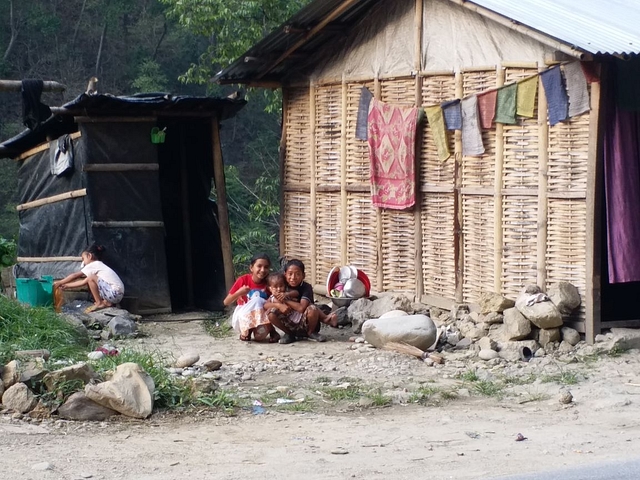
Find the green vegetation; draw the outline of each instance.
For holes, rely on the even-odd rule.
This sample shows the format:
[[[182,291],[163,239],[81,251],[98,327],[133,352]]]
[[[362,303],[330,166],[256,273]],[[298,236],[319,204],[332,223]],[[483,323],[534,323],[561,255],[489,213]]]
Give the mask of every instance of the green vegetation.
[[[203,323],[203,327],[206,333],[215,338],[225,338],[233,335],[234,331],[230,324],[226,315],[222,312],[212,312],[211,317],[204,320]]]
[[[563,371],[556,374],[546,374],[541,376],[540,378],[543,383],[557,383],[565,385],[574,385],[579,383],[579,378],[575,373]]]
[[[372,391],[374,392],[369,392],[366,396],[373,401],[373,406],[378,407],[383,407],[391,405],[392,399],[384,394],[379,390]]]
[[[332,401],[355,400],[359,398],[364,394],[361,389],[358,385],[350,385],[346,387],[325,387],[321,390],[323,394],[328,400]]]
[[[17,251],[17,246],[15,241],[6,239],[0,236],[0,268],[7,267],[15,263]]]

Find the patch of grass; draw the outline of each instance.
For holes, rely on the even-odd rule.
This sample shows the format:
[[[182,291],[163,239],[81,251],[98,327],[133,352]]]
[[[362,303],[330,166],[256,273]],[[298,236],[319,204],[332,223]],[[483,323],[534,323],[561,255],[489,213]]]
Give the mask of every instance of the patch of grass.
[[[502,379],[505,385],[509,386],[522,385],[527,385],[532,383],[536,381],[537,377],[535,374],[532,373],[524,376],[504,376]]]
[[[56,408],[63,404],[73,393],[84,390],[85,383],[79,379],[74,380],[68,380],[58,381],[54,383],[52,391],[47,391],[44,386],[45,385],[40,383],[41,393],[37,395],[38,399],[42,401],[45,405]],[[31,385],[33,390],[34,385]]]
[[[342,377],[337,380],[338,383],[343,383],[358,384],[362,381],[361,380],[353,377],[349,377],[345,376],[346,377]]]
[[[580,382],[579,381],[578,377],[575,373],[571,372],[561,372],[557,374],[549,374],[541,376],[541,381],[544,383],[557,383],[565,385],[574,385]]]
[[[379,391],[375,391],[367,394],[367,397],[372,400],[373,404],[372,405],[376,407],[384,407],[389,405],[392,403],[392,399]]]
[[[327,376],[320,376],[315,379],[315,383],[323,384],[327,384],[331,383],[331,379]]]
[[[313,406],[310,402],[306,401],[279,405],[275,405],[279,411],[285,411],[295,413],[304,413],[312,411]]]
[[[616,358],[628,352],[628,349],[620,346],[615,345],[617,346],[612,347],[608,353],[608,356],[611,357]]]
[[[0,362],[5,363],[15,358],[15,350],[27,350],[46,349],[50,352],[52,360],[59,359],[65,359],[78,360],[85,357],[90,342],[87,336],[56,313],[50,308],[25,306],[14,300],[0,296]]]
[[[355,400],[361,397],[362,393],[359,386],[355,385],[351,385],[348,387],[344,388],[326,387],[322,389],[323,395],[332,401]]]
[[[458,375],[457,377],[462,380],[468,382],[475,382],[479,380],[479,378],[475,369],[468,369],[468,370]]]
[[[415,392],[414,391],[409,399],[409,403],[426,403],[430,400],[437,394],[441,391],[439,388],[432,386],[420,386]]]
[[[234,331],[227,317],[222,313],[213,312],[210,318],[205,319],[203,322],[203,328],[207,334],[215,338],[225,338],[234,335]]]
[[[517,402],[520,404],[542,401],[548,400],[551,397],[547,394],[537,392],[539,393],[530,393],[525,396],[520,400]]]
[[[232,392],[220,389],[213,393],[200,395],[195,398],[195,403],[205,405],[212,408],[220,408],[226,410],[232,410],[238,407],[238,401]]]
[[[458,394],[456,391],[452,390],[442,390],[439,395],[442,400],[453,400],[457,398],[458,398]]]
[[[485,396],[494,397],[498,397],[502,396],[504,387],[501,383],[483,380],[479,380],[473,383],[472,388],[475,392],[481,395]]]

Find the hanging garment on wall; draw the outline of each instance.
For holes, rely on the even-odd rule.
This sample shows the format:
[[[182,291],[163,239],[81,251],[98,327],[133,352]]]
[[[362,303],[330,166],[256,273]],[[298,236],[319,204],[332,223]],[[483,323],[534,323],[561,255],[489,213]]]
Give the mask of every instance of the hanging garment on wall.
[[[592,83],[599,83],[599,76],[596,70],[594,62],[590,61],[581,61],[580,64],[586,79],[587,83],[591,84]]]
[[[552,126],[568,118],[568,97],[564,86],[560,68],[556,67],[544,71],[540,74],[547,99],[548,105],[549,124]]]
[[[356,127],[356,131],[355,135],[358,139],[367,141],[367,119],[369,110],[369,106],[373,95],[368,88],[362,86],[360,97],[357,114]]]
[[[495,123],[512,124],[516,124],[516,100],[517,86],[514,82],[514,84],[499,88],[497,92],[496,108]]]
[[[462,156],[478,156],[484,154],[485,150],[483,144],[481,131],[479,121],[477,96],[473,95],[462,100],[461,104],[462,116]]]
[[[51,109],[40,101],[44,83],[42,80],[30,79],[26,79],[22,81],[21,89],[23,109],[23,124],[32,131],[36,129],[51,116]]]
[[[492,127],[496,110],[496,104],[497,90],[493,89],[477,95],[481,127],[484,129],[489,129]]]
[[[373,98],[370,103],[368,119],[368,136],[370,163],[370,174],[373,206],[392,209],[406,209],[412,207],[415,203],[415,156],[416,134],[418,115],[418,108],[402,108],[381,102]]]
[[[516,114],[521,116],[530,118],[534,116],[535,105],[538,83],[538,75],[517,82],[516,103]]]
[[[61,176],[73,170],[73,159],[74,155],[73,150],[73,143],[71,137],[68,135],[62,135],[55,143],[55,147],[50,149],[50,170],[52,175]]]
[[[587,81],[584,72],[579,62],[573,62],[563,66],[569,102],[568,113],[569,117],[574,117],[590,110]]]
[[[441,104],[442,109],[446,127],[447,130],[460,130],[462,127],[462,115],[460,101],[459,99],[455,99]]]
[[[439,106],[434,106],[426,107],[425,111],[433,139],[437,149],[439,160],[444,161],[450,157],[449,145],[448,145],[442,108]]]

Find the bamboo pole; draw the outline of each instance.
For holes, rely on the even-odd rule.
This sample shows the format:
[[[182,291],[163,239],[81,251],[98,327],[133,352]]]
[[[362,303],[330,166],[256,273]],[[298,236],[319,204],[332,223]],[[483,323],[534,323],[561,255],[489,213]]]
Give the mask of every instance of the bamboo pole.
[[[67,192],[44,198],[39,199],[19,205],[16,208],[17,211],[21,211],[33,208],[62,201],[69,199],[81,197],[87,195],[87,190],[85,189],[76,190]]]
[[[346,188],[347,182],[347,117],[348,87],[347,83],[343,79],[342,86],[342,98],[341,121],[341,256],[341,265],[346,265],[348,262],[348,237],[347,233],[348,211],[348,197]]]
[[[16,161],[20,161],[30,157],[45,150],[49,150],[53,142],[46,142],[24,152],[15,158]],[[69,135],[72,140],[76,139],[81,137],[81,132],[75,132]]]
[[[422,227],[422,197],[420,172],[421,156],[420,157],[422,135],[416,134],[415,157],[415,165],[414,167],[416,179],[415,184],[415,200],[414,213],[415,235],[415,269],[416,273],[415,284],[416,297],[418,301],[422,298],[424,291],[423,260],[422,238],[423,234]],[[422,43],[423,21],[423,0],[416,0],[415,5],[415,27],[414,71],[416,72],[415,79],[415,106],[419,109],[422,105],[422,78],[419,74],[422,62]],[[417,128],[421,128],[418,124]]]
[[[0,92],[20,92],[22,88],[22,80],[0,80]],[[66,86],[58,82],[54,81],[43,81],[43,92],[62,92],[66,90]]]
[[[115,163],[111,164],[85,164],[82,171],[89,172],[113,172],[136,171],[159,171],[159,164],[155,163],[133,163],[129,164],[125,163]]]
[[[309,174],[310,182],[310,210],[311,220],[309,228],[310,242],[311,269],[314,280],[318,279],[317,264],[316,258],[317,254],[316,237],[317,221],[316,188],[317,190],[316,167],[316,99],[315,92],[316,86],[311,82],[309,83],[310,107],[310,114],[309,118],[310,126],[310,149],[311,153],[310,160],[310,170]]]
[[[454,240],[455,284],[455,301],[459,303],[463,302],[464,264],[464,247],[462,197],[461,193],[462,181],[462,134],[461,130],[455,130],[454,139],[454,175],[455,183],[454,206]],[[458,71],[455,75],[455,97],[460,99],[463,98],[463,77],[462,73]]]
[[[164,221],[93,221],[91,224],[92,227],[113,228],[164,228]]]
[[[503,244],[502,211],[502,198],[504,154],[504,125],[501,123],[496,123],[495,148],[494,196],[494,289],[495,293],[502,293],[502,266]],[[505,73],[501,65],[498,65],[496,69],[496,86],[500,87],[504,85]]]
[[[194,305],[194,297],[193,264],[191,240],[191,224],[189,203],[188,190],[188,175],[186,149],[185,141],[186,137],[186,129],[184,124],[180,124],[180,175],[183,240],[184,265],[185,269],[185,281],[187,288],[187,298],[186,307],[191,309]],[[214,155],[214,176],[215,174],[215,157]],[[212,123],[216,123],[216,119],[212,119]]]
[[[39,263],[62,262],[81,262],[83,258],[75,256],[55,256],[53,257],[17,257],[17,262],[32,263]]]
[[[285,191],[285,172],[287,153],[287,118],[289,114],[289,89],[283,89],[282,110],[282,128],[279,153],[279,182],[280,186],[279,197],[279,253],[282,258],[285,254],[286,250],[285,223],[286,216]]]
[[[601,283],[602,227],[603,209],[601,193],[604,170],[601,149],[603,138],[603,129],[599,127],[603,121],[601,89],[601,83],[591,83],[591,108],[589,122],[589,132],[587,182],[586,215],[586,255],[585,330],[585,339],[590,344],[594,343],[596,335],[601,333]],[[605,82],[609,79],[601,69],[601,82]]]
[[[383,253],[383,245],[384,237],[382,221],[382,208],[376,208],[376,232],[377,240],[376,244],[377,248],[377,254],[376,256],[377,260],[376,271],[377,275],[376,278],[377,288],[379,292],[384,292],[384,277],[383,266],[384,262]],[[374,96],[377,100],[381,100],[381,87],[380,80],[377,75],[374,79]]]
[[[548,184],[548,161],[549,131],[547,119],[547,101],[546,96],[541,79],[539,79],[538,92],[538,157],[539,161],[538,184],[538,215],[537,222],[538,226],[537,249],[537,285],[544,291],[546,291],[547,270],[546,265],[547,239],[548,213],[548,200],[547,196]],[[537,69],[541,72],[545,68],[541,66]]]
[[[73,120],[77,123],[153,123],[157,121],[157,116],[85,116],[75,116]]]
[[[221,246],[223,259],[225,283],[228,292],[234,282],[233,253],[232,248],[227,199],[223,160],[220,139],[218,118],[213,116],[211,120],[212,128],[212,136],[214,183],[216,191],[216,198],[218,210],[218,219],[220,230]]]

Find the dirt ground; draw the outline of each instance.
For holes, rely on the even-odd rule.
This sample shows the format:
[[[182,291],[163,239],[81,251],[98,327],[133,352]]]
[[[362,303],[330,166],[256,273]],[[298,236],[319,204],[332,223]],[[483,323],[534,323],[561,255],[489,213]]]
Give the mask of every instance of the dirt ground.
[[[201,361],[214,358],[223,361],[219,382],[249,402],[265,392],[287,391],[293,396],[318,392],[318,377],[337,385],[346,377],[377,386],[395,396],[394,404],[384,407],[319,399],[306,411],[287,411],[265,404],[265,413],[254,416],[250,406],[231,415],[196,409],[188,414],[156,414],[144,421],[124,419],[106,423],[55,422],[35,424],[0,416],[0,478],[41,479],[262,479],[298,478],[313,479],[476,479],[543,470],[635,456],[640,435],[640,364],[636,350],[616,357],[605,356],[564,364],[536,359],[531,364],[510,366],[504,370],[525,377],[539,376],[538,381],[514,386],[503,396],[479,395],[460,375],[482,366],[464,354],[451,358],[443,368],[430,367],[411,357],[376,350],[367,354],[352,349],[349,330],[331,330],[329,343],[298,342],[291,345],[244,343],[233,337],[213,338],[205,333],[200,322],[144,323],[145,337],[120,343],[119,348],[142,348],[172,353],[176,357],[185,352],[199,352]],[[408,394],[422,385],[458,389],[458,398],[427,405],[412,402]],[[572,385],[540,381],[543,375],[556,376],[560,371],[580,380]],[[568,387],[575,400],[567,406],[558,401],[559,394]],[[527,440],[515,441],[520,432]]]

